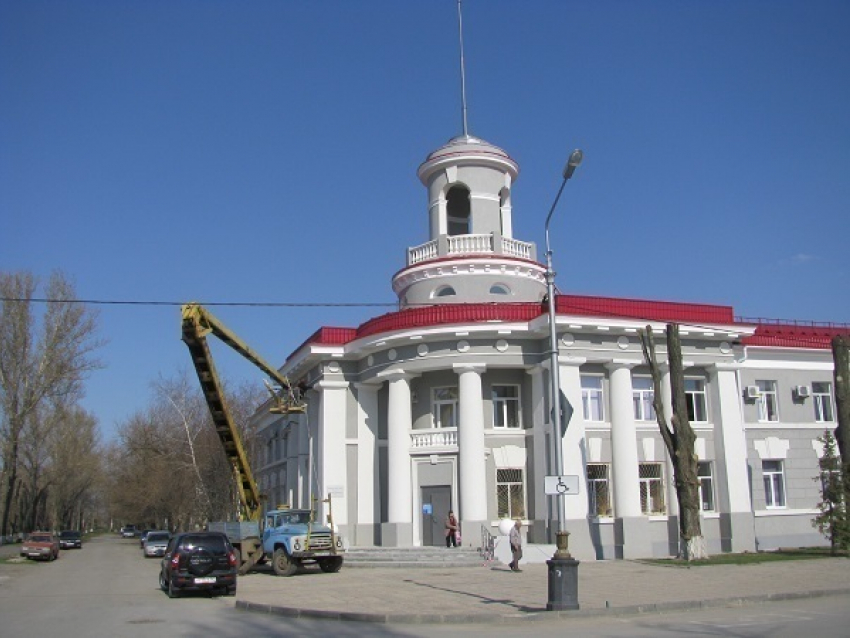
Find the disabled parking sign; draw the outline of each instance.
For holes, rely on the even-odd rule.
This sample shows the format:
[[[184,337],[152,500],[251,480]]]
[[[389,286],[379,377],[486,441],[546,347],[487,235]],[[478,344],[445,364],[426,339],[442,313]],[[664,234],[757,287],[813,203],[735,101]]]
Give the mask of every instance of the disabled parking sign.
[[[545,495],[575,495],[579,494],[579,477],[576,475],[557,475],[555,476],[545,476],[544,481]]]

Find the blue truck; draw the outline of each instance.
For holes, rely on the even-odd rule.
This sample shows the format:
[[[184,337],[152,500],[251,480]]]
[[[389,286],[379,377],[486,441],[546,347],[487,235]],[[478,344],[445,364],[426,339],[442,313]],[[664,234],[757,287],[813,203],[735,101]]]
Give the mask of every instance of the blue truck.
[[[239,554],[240,573],[245,573],[258,564],[270,563],[275,574],[282,576],[293,576],[301,567],[316,564],[323,572],[332,573],[338,572],[343,565],[345,548],[343,538],[334,532],[331,527],[314,522],[311,510],[281,508],[266,512],[261,532],[259,522],[252,521],[232,522],[212,522],[207,525],[209,530],[225,533]]]

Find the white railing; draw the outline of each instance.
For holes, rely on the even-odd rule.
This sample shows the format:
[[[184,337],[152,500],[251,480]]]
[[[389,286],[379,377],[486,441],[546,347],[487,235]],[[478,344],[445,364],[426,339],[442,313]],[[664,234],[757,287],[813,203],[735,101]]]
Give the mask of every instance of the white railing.
[[[494,234],[469,234],[467,235],[445,236],[445,243],[442,250],[447,252],[441,255],[440,240],[433,240],[412,248],[408,248],[408,266],[428,261],[441,256],[452,256],[470,254],[497,254],[497,249]],[[533,244],[511,238],[502,237],[499,252],[508,256],[532,260]]]
[[[502,237],[502,248],[505,255],[527,259],[531,259],[532,249],[532,243],[520,241],[512,238],[506,238]]]
[[[475,235],[462,235],[448,236],[448,255],[475,253],[494,253],[493,236],[490,234],[477,234]]]
[[[433,240],[419,246],[408,249],[408,265],[414,265],[421,262],[436,258],[438,255],[438,244],[437,240]]]
[[[436,428],[425,430],[415,430],[411,432],[411,447],[418,450],[430,448],[446,448],[457,447],[457,428]]]

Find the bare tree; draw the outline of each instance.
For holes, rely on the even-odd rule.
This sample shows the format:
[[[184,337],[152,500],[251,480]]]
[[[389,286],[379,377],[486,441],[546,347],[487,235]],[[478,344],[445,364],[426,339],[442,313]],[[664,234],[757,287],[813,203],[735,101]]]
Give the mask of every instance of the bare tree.
[[[39,282],[30,272],[0,273],[0,407],[3,411],[0,426],[0,444],[3,462],[3,480],[0,486],[3,509],[0,525],[0,535],[8,534],[14,496],[19,489],[21,447],[37,409],[47,401],[77,396],[88,373],[100,366],[93,354],[102,343],[95,338],[97,324],[95,312],[76,302],[73,285],[58,271],[51,275],[45,288],[45,297],[51,301],[44,306],[44,311],[38,318],[33,310],[33,298]]]
[[[120,521],[159,526],[167,522],[170,528],[189,529],[212,520],[231,520],[236,518],[238,502],[233,470],[227,459],[200,391],[184,372],[173,378],[161,378],[152,384],[153,396],[148,406],[119,427],[119,441],[110,451],[110,478],[109,499],[112,512]],[[265,395],[263,387],[245,385],[231,392],[225,387],[228,404],[238,426],[244,429],[249,417]],[[251,441],[252,437],[245,432],[245,441]]]
[[[639,331],[644,357],[651,370],[654,392],[653,403],[661,435],[664,441],[673,466],[675,487],[679,509],[680,548],[681,556],[687,560],[707,558],[705,543],[701,531],[698,468],[698,460],[695,450],[696,437],[689,420],[685,390],[681,347],[678,325],[669,323],[666,330],[668,360],[672,402],[672,415],[668,424],[662,400],[662,376],[657,359],[651,325]]]
[[[91,500],[92,492],[98,488],[103,470],[103,457],[98,435],[97,422],[94,416],[75,406],[70,409],[62,409],[55,427],[51,433],[50,440],[51,475],[50,504],[56,526],[65,529],[83,529],[83,521],[92,518],[94,513],[88,510]]]

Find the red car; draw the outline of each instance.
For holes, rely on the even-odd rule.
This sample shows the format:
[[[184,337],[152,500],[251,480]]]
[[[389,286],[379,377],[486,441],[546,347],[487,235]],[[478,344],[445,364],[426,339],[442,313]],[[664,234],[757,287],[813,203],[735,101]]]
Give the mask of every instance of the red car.
[[[49,532],[33,532],[29,536],[23,543],[21,547],[20,555],[29,559],[37,559],[49,561],[55,560],[59,554],[59,542],[57,537],[53,534]]]

